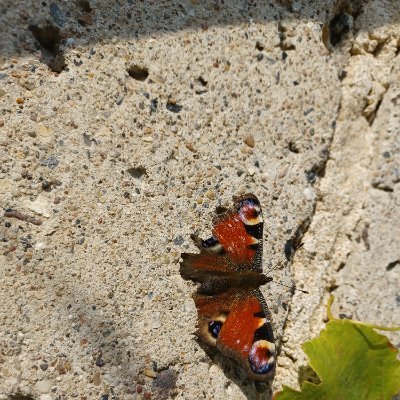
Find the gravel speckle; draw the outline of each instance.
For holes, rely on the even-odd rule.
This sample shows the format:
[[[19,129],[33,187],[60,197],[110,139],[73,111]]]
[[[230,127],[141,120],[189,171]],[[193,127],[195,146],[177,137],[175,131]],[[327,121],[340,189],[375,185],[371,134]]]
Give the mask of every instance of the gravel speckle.
[[[174,113],[178,113],[182,110],[182,106],[177,104],[174,102],[168,102],[166,105],[167,110],[168,110]]]
[[[51,169],[53,169],[57,167],[59,163],[58,159],[54,156],[52,156],[46,159],[41,161],[40,164],[44,166],[46,166]]]
[[[183,244],[185,240],[184,239],[180,234],[179,237],[178,235],[175,239],[174,237],[173,243],[178,246],[182,245]]]
[[[105,363],[104,360],[101,358],[97,358],[95,364],[97,365],[95,366],[102,367],[106,364]]]
[[[41,370],[46,371],[48,368],[48,363],[44,362],[40,364],[40,366]]]
[[[50,14],[55,22],[61,27],[63,27],[66,21],[66,18],[64,13],[56,3],[51,3],[50,6]]]
[[[53,384],[52,381],[48,380],[41,380],[36,383],[36,388],[38,392],[43,394],[49,392]]]

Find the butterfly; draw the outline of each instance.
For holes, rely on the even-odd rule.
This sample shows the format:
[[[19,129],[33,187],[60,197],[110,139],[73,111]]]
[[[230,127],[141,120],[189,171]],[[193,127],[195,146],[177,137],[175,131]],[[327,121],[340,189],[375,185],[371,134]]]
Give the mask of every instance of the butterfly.
[[[235,198],[232,209],[219,208],[213,222],[212,237],[204,241],[195,235],[191,236],[200,251],[199,253],[185,253],[181,254],[180,273],[183,278],[200,284],[193,296],[198,313],[197,336],[202,343],[218,350],[224,355],[236,361],[246,370],[249,379],[256,381],[265,381],[274,377],[276,362],[276,353],[271,322],[271,314],[261,293],[259,287],[273,279],[262,274],[263,224],[261,204],[254,194],[247,194]]]

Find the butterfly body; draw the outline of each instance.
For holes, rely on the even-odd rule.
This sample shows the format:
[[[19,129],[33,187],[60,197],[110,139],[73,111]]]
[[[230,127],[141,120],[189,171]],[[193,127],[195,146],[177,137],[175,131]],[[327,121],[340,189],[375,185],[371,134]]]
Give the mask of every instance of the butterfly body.
[[[274,340],[271,324],[271,315],[259,287],[272,279],[262,274],[262,247],[263,221],[260,203],[255,195],[247,194],[234,199],[234,207],[229,210],[223,209],[213,221],[213,236],[205,241],[192,234],[192,238],[200,250],[198,254],[182,253],[181,272],[182,277],[201,284],[193,296],[198,313],[197,336],[205,344],[217,349],[224,355],[236,360],[247,372],[249,378],[256,381],[270,380],[274,376],[276,360]]]

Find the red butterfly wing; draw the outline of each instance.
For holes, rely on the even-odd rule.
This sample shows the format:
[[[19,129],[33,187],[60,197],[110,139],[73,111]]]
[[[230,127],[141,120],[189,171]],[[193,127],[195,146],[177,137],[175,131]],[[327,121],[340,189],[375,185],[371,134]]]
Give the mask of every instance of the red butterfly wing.
[[[275,367],[275,352],[274,339],[270,323],[271,317],[265,302],[259,290],[255,290],[248,292],[241,290],[233,290],[217,296],[206,296],[195,294],[194,298],[198,313],[198,337],[210,345],[215,346],[225,355],[238,361],[247,371],[249,378],[253,380],[264,381],[270,379],[274,375]]]
[[[214,223],[213,234],[218,242],[226,252],[230,259],[239,265],[245,265],[247,270],[255,261],[261,263],[261,258],[256,258],[257,251],[262,248],[263,223],[260,203],[255,195],[248,194],[235,199],[233,210],[216,217]]]
[[[186,253],[182,254],[181,273],[183,278],[197,281],[204,282],[211,273],[223,274],[247,269],[250,269],[261,272],[263,223],[262,216],[261,207],[257,197],[251,194],[246,194],[235,199],[233,208],[218,215],[214,218],[213,237],[206,240],[202,240],[195,236],[191,236],[200,250],[200,254],[190,254]]]

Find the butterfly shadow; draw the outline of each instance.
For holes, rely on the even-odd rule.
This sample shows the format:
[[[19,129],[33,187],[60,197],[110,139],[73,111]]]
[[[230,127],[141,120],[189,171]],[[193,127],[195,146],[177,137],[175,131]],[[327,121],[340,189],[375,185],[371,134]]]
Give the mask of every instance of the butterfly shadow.
[[[220,368],[229,381],[231,381],[237,385],[246,397],[249,400],[268,400],[272,399],[272,390],[270,386],[270,382],[258,382],[249,380],[245,371],[236,361],[221,354],[219,351],[212,347],[205,344],[199,340],[197,340],[198,343],[214,364]]]

